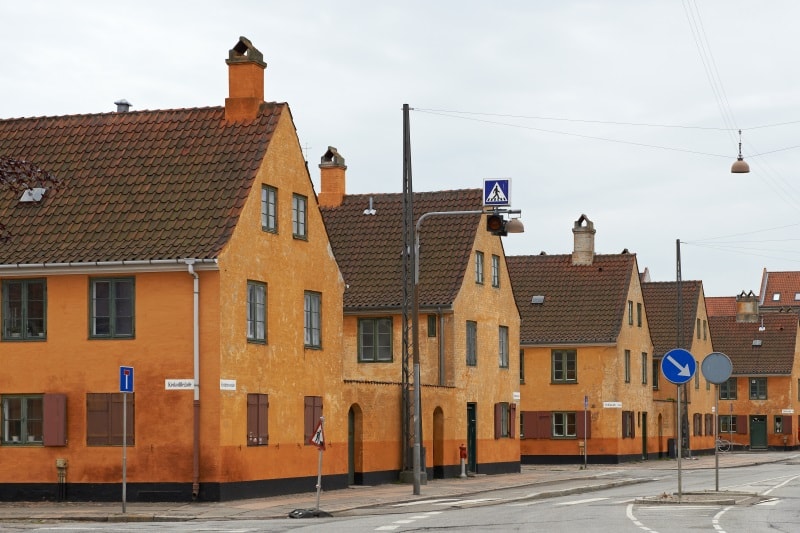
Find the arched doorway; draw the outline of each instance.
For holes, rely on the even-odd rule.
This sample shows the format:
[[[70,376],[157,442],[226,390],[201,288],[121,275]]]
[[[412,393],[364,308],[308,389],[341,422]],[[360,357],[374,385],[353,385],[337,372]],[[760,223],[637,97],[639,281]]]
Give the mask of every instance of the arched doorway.
[[[362,447],[363,439],[363,433],[362,410],[358,404],[352,404],[348,413],[348,485],[359,485],[363,484],[363,451]]]
[[[444,417],[442,408],[437,406],[433,414],[433,477],[436,479],[443,479],[445,476],[444,439]]]

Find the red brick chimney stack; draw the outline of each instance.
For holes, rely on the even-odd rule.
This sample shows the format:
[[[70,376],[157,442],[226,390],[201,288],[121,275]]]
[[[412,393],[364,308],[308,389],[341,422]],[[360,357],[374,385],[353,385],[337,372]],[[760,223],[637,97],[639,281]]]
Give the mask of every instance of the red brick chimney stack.
[[[262,53],[256,49],[246,37],[240,37],[238,42],[229,52],[229,57],[226,61],[229,67],[229,96],[225,101],[225,119],[229,122],[253,120],[257,115],[260,107],[264,100],[264,71],[267,65],[264,61]]]
[[[344,157],[340,155],[335,147],[329,146],[328,149],[321,158],[320,169],[321,182],[320,187],[321,191],[318,197],[318,202],[321,207],[337,207],[341,205],[346,194],[345,179],[346,167]]]

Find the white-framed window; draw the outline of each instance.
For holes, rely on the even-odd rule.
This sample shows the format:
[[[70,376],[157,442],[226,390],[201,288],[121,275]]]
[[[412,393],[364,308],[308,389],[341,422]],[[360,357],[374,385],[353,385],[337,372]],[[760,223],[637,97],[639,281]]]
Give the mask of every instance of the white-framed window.
[[[293,194],[292,201],[292,215],[293,235],[294,237],[303,239],[307,238],[307,232],[306,228],[307,222],[307,197],[297,194]]]
[[[491,259],[492,263],[491,267],[492,269],[491,273],[492,279],[492,286],[496,288],[500,287],[500,257],[493,254]]]
[[[641,376],[642,384],[648,384],[648,354],[645,352],[641,352]]]
[[[262,230],[270,232],[277,232],[277,188],[267,185],[262,185],[261,204],[261,218]]]
[[[631,379],[631,351],[627,349],[624,352],[624,379],[625,383],[630,383]]]
[[[499,368],[509,368],[509,330],[507,326],[499,326],[498,336],[499,338],[499,344],[498,348],[499,352]]]
[[[253,281],[247,281],[247,340],[255,342],[266,342],[266,310],[267,288],[265,283]]]
[[[561,437],[565,438],[570,437],[576,437],[576,416],[575,412],[552,412],[552,437]]]
[[[476,251],[475,256],[475,280],[477,284],[484,284],[484,254],[480,251]]]
[[[321,348],[321,294],[317,292],[306,291],[304,297],[304,341],[306,347],[317,348]]]
[[[469,366],[477,366],[477,322],[473,321],[466,321],[466,364]]]

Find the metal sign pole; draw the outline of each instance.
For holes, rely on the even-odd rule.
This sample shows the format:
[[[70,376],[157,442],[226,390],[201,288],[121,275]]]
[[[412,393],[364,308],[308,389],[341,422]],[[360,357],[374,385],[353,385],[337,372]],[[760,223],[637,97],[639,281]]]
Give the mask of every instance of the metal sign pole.
[[[584,395],[584,429],[583,433],[584,443],[584,471],[587,467],[588,446],[587,423],[588,395]]]
[[[126,462],[127,440],[127,393],[123,393],[123,434],[122,457],[122,513],[126,513]]]
[[[718,436],[719,404],[719,384],[716,384],[715,412],[714,413],[714,431],[715,453],[715,490],[719,492],[719,449],[718,442],[719,434]]]
[[[677,415],[676,419],[677,425],[677,436],[678,438],[676,444],[677,461],[678,481],[678,499],[680,502],[682,495],[682,472],[681,468],[682,448],[682,413],[681,390],[681,385],[677,384]]]

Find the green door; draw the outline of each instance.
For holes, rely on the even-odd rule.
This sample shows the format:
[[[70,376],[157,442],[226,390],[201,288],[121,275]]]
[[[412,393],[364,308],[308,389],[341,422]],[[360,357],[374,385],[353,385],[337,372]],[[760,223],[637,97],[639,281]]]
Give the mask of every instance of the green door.
[[[467,470],[470,472],[477,472],[477,455],[476,451],[477,435],[477,403],[467,403]]]
[[[767,430],[766,415],[755,415],[750,417],[749,425],[750,439],[750,449],[767,449]]]

